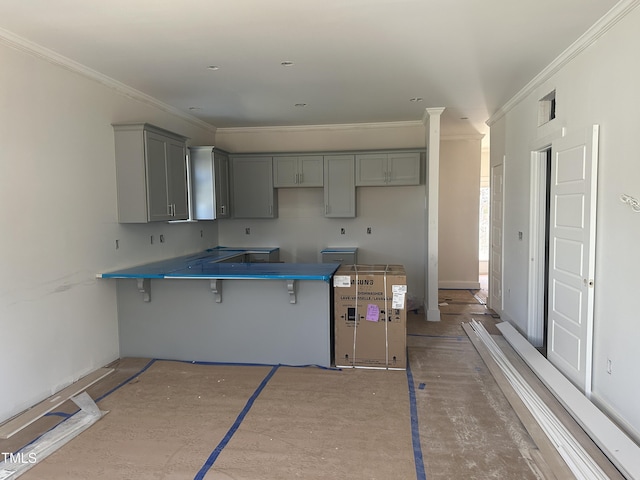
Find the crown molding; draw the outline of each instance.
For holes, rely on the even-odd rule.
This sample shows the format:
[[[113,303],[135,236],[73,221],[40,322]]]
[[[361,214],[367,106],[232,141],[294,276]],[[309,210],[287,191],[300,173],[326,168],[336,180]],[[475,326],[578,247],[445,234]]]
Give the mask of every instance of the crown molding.
[[[235,127],[222,127],[217,129],[217,134],[231,134],[258,133],[260,132],[269,133],[303,132],[316,131],[331,131],[364,130],[398,128],[402,129],[419,127],[423,126],[421,121],[401,121],[397,122],[362,123],[344,124],[306,125],[278,126]]]
[[[81,75],[110,89],[121,95],[154,107],[176,116],[198,127],[203,128],[213,133],[217,132],[216,127],[163,102],[114,79],[51,50],[17,35],[7,30],[0,28],[0,43],[38,58],[51,64]]]
[[[490,127],[516,106],[535,90],[601,37],[640,4],[640,0],[621,0],[608,12],[602,17],[581,36],[537,75],[513,97],[493,114],[485,123]]]

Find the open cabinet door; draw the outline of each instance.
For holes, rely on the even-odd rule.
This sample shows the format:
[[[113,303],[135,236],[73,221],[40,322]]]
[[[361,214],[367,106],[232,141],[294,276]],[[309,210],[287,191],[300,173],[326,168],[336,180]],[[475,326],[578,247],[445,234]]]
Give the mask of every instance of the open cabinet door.
[[[591,390],[594,286],[598,139],[598,125],[554,141],[552,147],[550,220],[549,225],[549,251],[548,360],[589,397]]]

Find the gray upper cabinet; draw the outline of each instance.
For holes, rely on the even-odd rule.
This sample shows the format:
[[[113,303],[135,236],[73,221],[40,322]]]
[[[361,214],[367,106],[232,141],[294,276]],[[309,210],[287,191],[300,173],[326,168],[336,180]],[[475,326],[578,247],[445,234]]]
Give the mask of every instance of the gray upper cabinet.
[[[227,153],[212,146],[196,146],[189,148],[190,154],[193,212],[195,220],[209,220],[230,218],[229,171],[229,158]]]
[[[234,218],[275,218],[277,214],[277,206],[273,180],[273,161],[271,156],[231,156],[232,196],[233,200],[232,205]]]
[[[324,187],[325,217],[348,218],[352,218],[356,216],[356,199],[354,155],[329,155],[324,157]]]
[[[356,186],[385,186],[420,185],[420,172],[421,156],[419,151],[414,152],[385,152],[361,154],[356,155]]]
[[[187,138],[145,123],[134,124],[114,124],[116,167],[118,202],[118,219],[120,223],[144,223],[156,221],[185,220],[189,218],[189,209],[187,196],[186,143]]]
[[[303,155],[301,156],[273,156],[273,176],[275,188],[292,187],[322,187],[324,183],[323,180],[323,155]]]

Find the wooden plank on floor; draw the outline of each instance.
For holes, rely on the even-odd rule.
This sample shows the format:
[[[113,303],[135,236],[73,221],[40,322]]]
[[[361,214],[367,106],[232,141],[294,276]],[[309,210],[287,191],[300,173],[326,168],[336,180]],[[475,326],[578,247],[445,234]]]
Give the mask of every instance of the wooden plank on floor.
[[[640,479],[640,447],[632,440],[585,396],[525,339],[513,326],[506,322],[496,325],[507,340],[524,361],[594,441],[605,453],[616,467],[628,478]]]
[[[85,390],[91,385],[97,382],[114,371],[113,369],[105,368],[100,368],[67,387],[7,422],[0,427],[0,439],[6,439],[23,429],[54,409],[69,399]]]
[[[524,403],[509,382],[500,368],[493,359],[490,352],[474,331],[469,324],[463,322],[462,326],[474,346],[482,358],[527,431],[540,451],[542,457],[547,464],[540,469],[549,471],[550,470],[557,479],[565,479],[574,478],[573,474],[555,447]]]
[[[536,392],[541,399],[567,430],[578,442],[605,473],[610,480],[624,480],[624,478],[601,450],[597,447],[593,441],[571,416],[567,411],[527,365],[516,351],[511,346],[503,336],[493,335],[494,340],[511,363],[525,380]]]

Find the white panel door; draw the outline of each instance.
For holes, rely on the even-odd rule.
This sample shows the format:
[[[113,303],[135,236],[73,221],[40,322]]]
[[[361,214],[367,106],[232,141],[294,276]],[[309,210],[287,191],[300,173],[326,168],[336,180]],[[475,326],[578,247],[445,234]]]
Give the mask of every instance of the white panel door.
[[[593,301],[594,294],[595,228],[598,137],[598,125],[586,130],[560,139],[552,143],[551,192],[549,246],[548,358],[562,373],[589,396],[591,388]]]
[[[491,168],[490,203],[490,243],[491,247],[490,256],[489,297],[489,306],[499,314],[502,314],[503,306],[502,286],[503,278],[503,222],[504,190],[504,164],[499,164]]]

